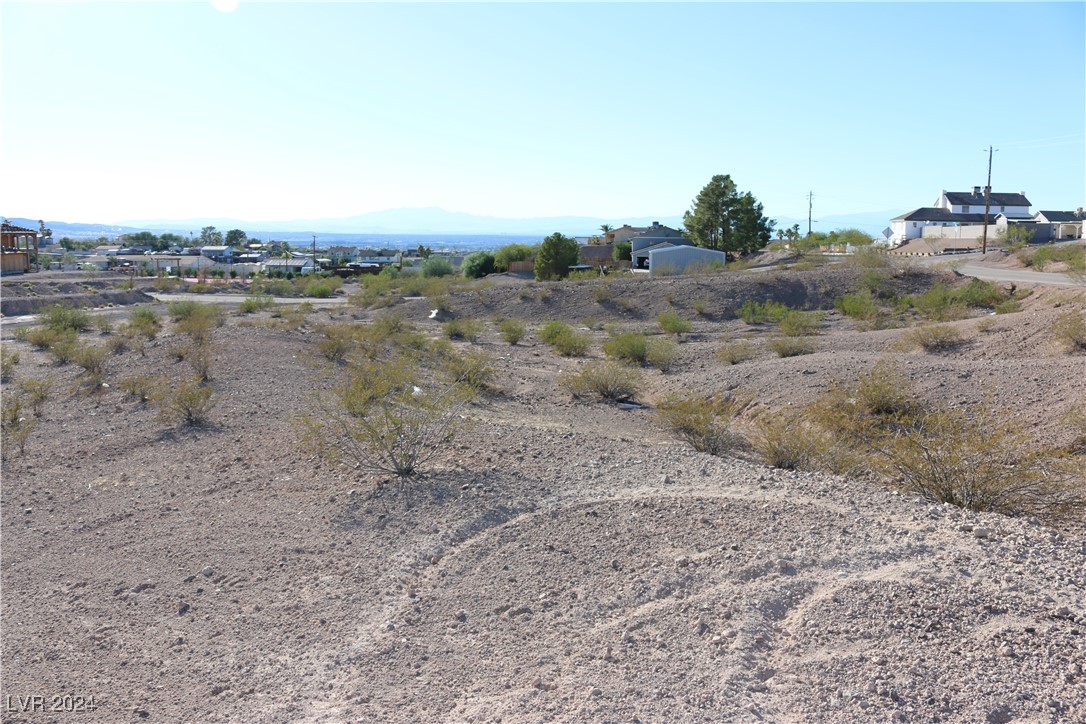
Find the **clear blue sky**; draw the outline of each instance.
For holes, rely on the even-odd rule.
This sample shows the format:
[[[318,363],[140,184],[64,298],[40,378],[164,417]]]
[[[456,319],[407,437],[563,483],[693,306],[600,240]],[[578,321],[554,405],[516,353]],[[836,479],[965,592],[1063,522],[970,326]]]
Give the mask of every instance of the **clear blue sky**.
[[[253,221],[340,217],[381,209],[420,206],[507,217],[586,215],[610,219],[681,214],[712,175],[725,172],[761,200],[768,215],[806,217],[806,191],[813,190],[819,216],[929,206],[941,189],[962,190],[985,183],[988,144],[997,146],[992,183],[996,191],[1025,191],[1037,209],[1073,209],[1086,201],[1086,6],[1083,2],[1047,4],[606,4],[476,5],[255,3],[243,1],[230,13],[205,2],[137,4],[1,4],[2,46],[0,212],[10,216],[107,223],[136,219],[225,216]]]

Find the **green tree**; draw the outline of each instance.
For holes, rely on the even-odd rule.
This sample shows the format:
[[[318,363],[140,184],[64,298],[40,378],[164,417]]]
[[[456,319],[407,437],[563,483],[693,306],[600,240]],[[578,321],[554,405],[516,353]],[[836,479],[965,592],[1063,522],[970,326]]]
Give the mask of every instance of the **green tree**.
[[[1024,225],[1018,224],[1008,224],[1007,226],[999,230],[997,235],[1005,244],[1009,248],[1013,250],[1022,248],[1031,242],[1035,233],[1034,229],[1031,229]]]
[[[425,260],[429,258],[433,252],[431,247],[429,247],[419,244],[417,247],[416,252],[417,256]]]
[[[41,245],[46,245],[50,243],[53,235],[52,229],[46,227],[43,220],[39,220],[39,233]]]
[[[464,277],[473,279],[482,277],[495,272],[494,255],[486,251],[479,251],[468,255],[464,259],[461,265],[461,270]]]
[[[774,222],[764,217],[762,204],[749,192],[740,193],[729,175],[715,175],[694,200],[691,208],[684,216],[684,223],[688,232],[697,245],[726,252],[745,254],[764,247],[770,240]]]
[[[233,247],[243,247],[247,240],[247,234],[243,230],[237,229],[232,229],[227,232],[225,238],[225,245]]]
[[[568,267],[575,264],[579,256],[579,247],[575,239],[562,235],[558,231],[544,239],[536,256],[534,268],[536,280],[547,280],[559,278],[563,278],[568,275]]]
[[[605,234],[613,230],[613,225],[605,223],[599,227],[601,231]]]
[[[511,262],[520,261],[525,261],[531,258],[536,251],[533,247],[523,244],[518,244],[514,243],[499,248],[495,253],[495,267],[497,272],[505,272],[509,270],[509,266]]]
[[[613,246],[612,257],[615,262],[632,260],[632,244],[629,242],[616,242]]]
[[[187,240],[183,236],[167,232],[162,234],[159,238],[163,250],[171,246],[182,248]]]
[[[214,226],[206,226],[208,227],[203,227],[200,233],[200,242],[201,246],[219,246],[223,244],[223,237],[221,232],[217,231]]]

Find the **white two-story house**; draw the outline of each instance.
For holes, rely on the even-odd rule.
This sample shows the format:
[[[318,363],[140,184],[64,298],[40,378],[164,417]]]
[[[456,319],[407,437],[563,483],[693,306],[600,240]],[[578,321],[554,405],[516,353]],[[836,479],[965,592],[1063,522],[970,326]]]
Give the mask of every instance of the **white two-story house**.
[[[925,227],[945,227],[984,226],[986,198],[985,187],[975,186],[971,192],[949,192],[943,189],[933,207],[923,207],[894,218],[891,222],[891,243],[900,244],[913,239],[940,234],[935,228],[925,234]],[[1027,221],[1032,219],[1031,203],[1023,192],[1017,193],[992,192],[988,201],[990,206],[987,221],[990,226],[995,226],[1000,218],[1003,225],[1020,220]]]

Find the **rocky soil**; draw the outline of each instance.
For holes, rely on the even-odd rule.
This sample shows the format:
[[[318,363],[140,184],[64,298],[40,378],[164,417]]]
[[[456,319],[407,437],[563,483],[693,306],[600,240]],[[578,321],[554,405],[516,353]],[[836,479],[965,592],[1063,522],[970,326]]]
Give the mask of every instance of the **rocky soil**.
[[[500,392],[471,408],[474,426],[456,440],[433,471],[410,482],[407,494],[322,459],[304,444],[295,420],[335,378],[315,349],[321,325],[373,317],[350,306],[316,310],[298,330],[273,328],[272,311],[232,318],[215,332],[212,377],[220,398],[211,427],[169,428],[151,408],[125,398],[116,385],[134,374],[160,374],[175,383],[190,372],[171,352],[182,337],[168,328],[144,350],[111,356],[101,394],[76,393],[76,372],[4,334],[3,346],[21,353],[13,379],[1,387],[6,403],[22,379],[51,377],[54,392],[23,454],[4,459],[0,492],[3,722],[66,721],[70,714],[21,711],[18,697],[71,695],[95,701],[80,721],[436,722],[483,721],[1086,722],[1086,526],[974,513],[898,494],[870,483],[695,453],[666,436],[650,407],[669,392],[694,388],[749,391],[771,409],[805,402],[885,358],[894,360],[922,395],[966,406],[992,398],[1053,444],[1068,442],[1062,416],[1085,400],[1086,359],[1058,350],[1046,331],[1059,313],[1086,309],[1082,291],[1038,288],[1019,313],[955,321],[967,341],[941,356],[900,349],[901,329],[861,332],[852,321],[829,312],[814,354],[779,360],[765,347],[771,333],[734,319],[742,300],[773,298],[813,310],[855,287],[859,272],[818,270],[613,281],[601,296],[596,282],[538,284],[508,277],[450,299],[453,315],[521,317],[533,325],[555,318],[653,330],[657,314],[670,308],[695,321],[672,372],[646,370],[640,410],[574,400],[556,384],[560,372],[585,363],[560,357],[533,337],[509,347],[492,327],[475,346],[493,356]],[[712,356],[723,341],[750,336],[756,358],[731,367]],[[399,305],[434,336],[429,299]],[[923,290],[940,276],[914,273],[893,280],[902,292]],[[602,359],[599,329],[589,359]]]

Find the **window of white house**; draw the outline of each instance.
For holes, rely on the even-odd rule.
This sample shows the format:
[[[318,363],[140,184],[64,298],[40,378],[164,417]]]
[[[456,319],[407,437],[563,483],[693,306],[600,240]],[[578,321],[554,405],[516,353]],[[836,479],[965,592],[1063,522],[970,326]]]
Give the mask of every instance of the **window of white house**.
[[[917,222],[912,222],[912,227],[915,228],[917,227]]]
[[[962,208],[962,213],[969,213],[970,211],[970,206],[965,204]]]

